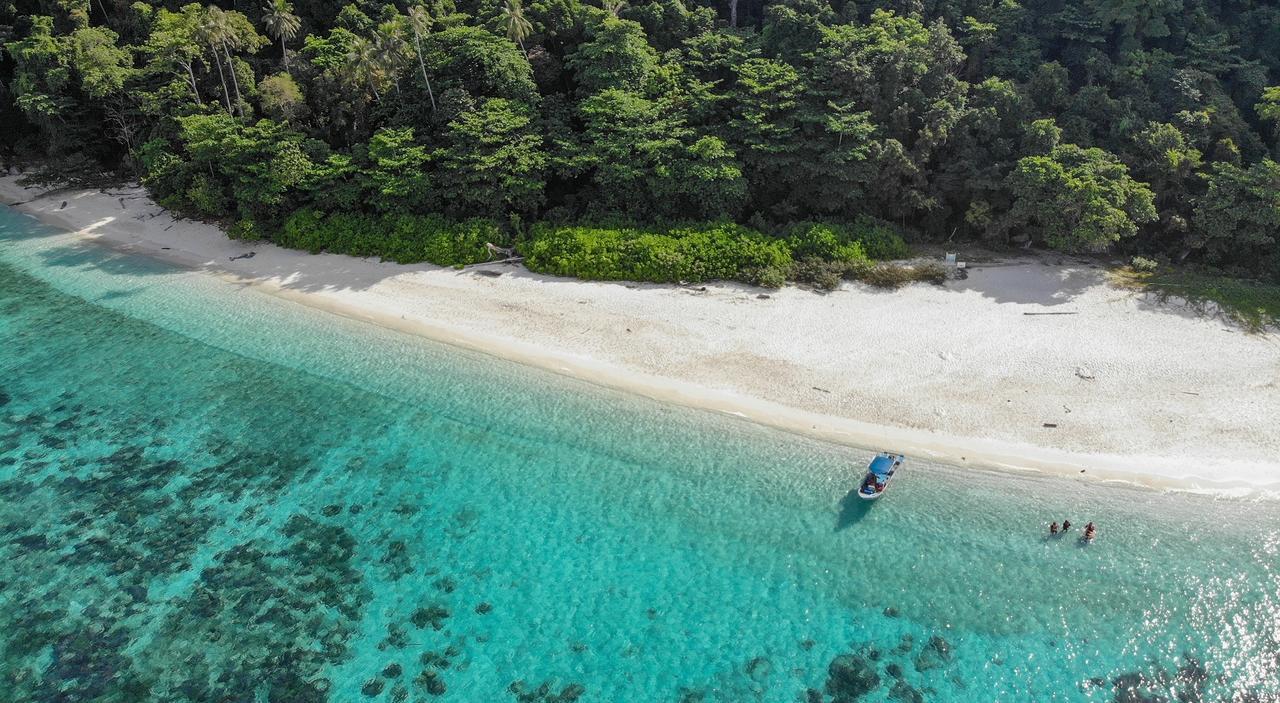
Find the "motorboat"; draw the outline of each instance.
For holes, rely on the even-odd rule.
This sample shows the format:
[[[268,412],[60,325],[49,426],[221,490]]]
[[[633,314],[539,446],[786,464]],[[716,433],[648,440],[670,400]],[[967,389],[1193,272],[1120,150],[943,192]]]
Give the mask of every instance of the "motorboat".
[[[874,500],[884,493],[890,481],[905,459],[904,455],[885,452],[880,452],[869,464],[867,472],[858,491],[859,497],[865,500]]]

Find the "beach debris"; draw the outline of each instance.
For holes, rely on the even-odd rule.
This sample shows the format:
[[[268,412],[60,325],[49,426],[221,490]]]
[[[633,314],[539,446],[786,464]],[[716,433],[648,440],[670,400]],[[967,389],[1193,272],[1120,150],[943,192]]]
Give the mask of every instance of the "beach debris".
[[[769,299],[772,297],[771,296],[767,294],[761,293],[756,296],[757,299],[766,300],[764,299]]]
[[[1093,371],[1086,366],[1078,366],[1075,371],[1075,375],[1084,380],[1095,380],[1096,376]]]
[[[504,274],[502,272],[489,269],[480,269],[476,271],[478,275],[496,278],[501,276]]]
[[[812,386],[812,389],[815,390],[825,393],[831,393],[831,391],[827,389],[815,386]]]
[[[1198,396],[1201,394],[1197,392],[1183,391],[1179,391],[1183,394]]]
[[[485,246],[491,256],[500,256],[507,259],[511,258],[515,256],[513,247],[501,247],[488,242],[486,242]]]
[[[66,208],[68,203],[69,202],[65,200],[63,202],[62,200],[60,207],[57,209],[61,210]]]
[[[235,256],[229,257],[229,260],[233,261],[241,259],[248,259],[252,258],[256,256],[256,252],[251,251],[246,253]]]
[[[1049,423],[1045,422],[1047,423],[1043,423],[1043,427],[1046,428],[1056,428],[1059,426],[1055,423]]]
[[[1023,315],[1030,316],[1057,315],[1072,315],[1079,314],[1078,311],[1050,311],[1046,312],[1024,312]]]

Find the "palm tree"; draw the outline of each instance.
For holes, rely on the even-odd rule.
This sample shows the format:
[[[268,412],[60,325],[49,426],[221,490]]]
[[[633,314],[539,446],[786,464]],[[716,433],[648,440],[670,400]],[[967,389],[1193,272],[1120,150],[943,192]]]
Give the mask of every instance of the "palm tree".
[[[409,23],[413,31],[416,53],[424,81],[426,85],[433,112],[436,110],[433,92],[423,59],[420,39],[421,35],[430,32],[433,21],[427,9],[420,4],[409,8],[408,13]]]
[[[224,99],[229,115],[233,111],[230,98],[230,93],[217,49],[217,45],[221,40],[228,28],[224,12],[216,6],[210,6],[206,11],[201,19],[198,34],[201,41],[207,44],[214,58],[213,63],[217,66],[224,93]]]
[[[380,68],[377,52],[374,43],[363,37],[355,37],[352,41],[347,57],[350,63],[350,69],[355,77],[364,79],[368,84],[376,100],[381,101],[380,94],[377,88],[376,81]]]
[[[523,43],[523,39],[528,37],[533,31],[532,25],[524,16],[520,0],[506,0],[502,12],[502,22],[508,38],[518,43],[522,51],[527,55],[527,51]]]
[[[288,63],[286,41],[294,39],[301,29],[300,18],[296,15],[292,14],[293,6],[288,0],[271,0],[263,6],[263,24],[267,33],[279,39],[281,44],[283,64],[286,72],[288,71]]]
[[[400,28],[398,22],[390,21],[380,24],[374,38],[373,46],[376,59],[382,68],[386,69],[392,78],[396,89],[397,96],[401,95],[398,77],[399,66],[403,57],[404,43],[400,36]]]

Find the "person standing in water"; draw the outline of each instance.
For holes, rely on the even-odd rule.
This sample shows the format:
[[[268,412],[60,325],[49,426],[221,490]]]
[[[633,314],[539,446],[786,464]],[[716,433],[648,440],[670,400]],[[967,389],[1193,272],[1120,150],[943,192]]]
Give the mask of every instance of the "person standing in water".
[[[1086,541],[1092,541],[1096,534],[1096,529],[1094,523],[1090,522],[1086,524],[1083,538]]]
[[[1058,523],[1055,521],[1050,524],[1049,531],[1051,536],[1056,536],[1059,532],[1059,528]]]
[[[1069,520],[1064,520],[1062,524],[1062,530],[1064,533],[1070,530],[1071,524]]]

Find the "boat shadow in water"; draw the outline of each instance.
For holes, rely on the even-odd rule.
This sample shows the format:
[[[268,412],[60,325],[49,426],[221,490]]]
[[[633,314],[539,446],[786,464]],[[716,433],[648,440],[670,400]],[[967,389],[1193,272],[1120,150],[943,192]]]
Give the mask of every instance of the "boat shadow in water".
[[[863,500],[858,496],[859,488],[855,486],[844,497],[840,502],[838,515],[834,531],[840,531],[852,526],[863,519],[867,515],[875,501]]]

